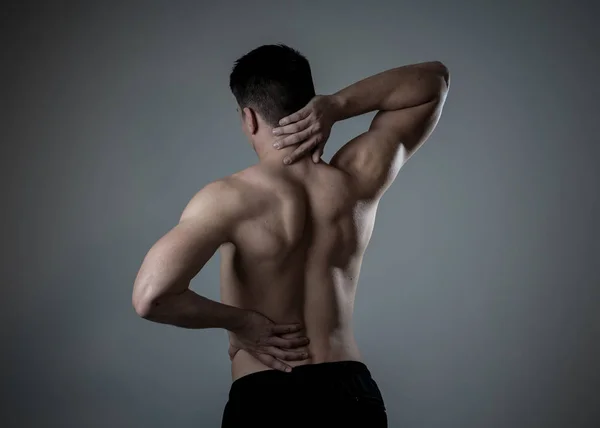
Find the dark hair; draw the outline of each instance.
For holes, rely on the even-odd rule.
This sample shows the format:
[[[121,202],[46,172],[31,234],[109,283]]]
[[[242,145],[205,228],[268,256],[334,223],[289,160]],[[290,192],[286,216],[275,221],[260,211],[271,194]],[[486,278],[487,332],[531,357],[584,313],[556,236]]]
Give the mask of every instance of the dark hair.
[[[256,110],[270,126],[277,126],[280,119],[304,107],[315,95],[315,91],[309,61],[297,51],[287,46],[280,44],[278,45],[264,45],[253,50],[236,61],[230,76],[230,87],[240,107],[250,107]]]

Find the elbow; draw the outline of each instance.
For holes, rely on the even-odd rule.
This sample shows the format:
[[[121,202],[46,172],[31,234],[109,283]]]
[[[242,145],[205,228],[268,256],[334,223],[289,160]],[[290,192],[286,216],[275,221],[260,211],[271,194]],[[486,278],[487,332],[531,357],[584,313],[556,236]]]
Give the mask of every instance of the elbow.
[[[434,61],[433,64],[435,72],[438,76],[442,78],[445,84],[444,86],[446,91],[447,90],[449,86],[450,76],[449,70],[447,66],[443,63],[440,61]]]
[[[430,62],[419,64],[418,67],[422,72],[422,76],[425,78],[423,84],[424,91],[427,93],[428,101],[439,100],[444,99],[449,89],[450,75],[449,71],[446,65],[440,61],[430,61]]]
[[[143,301],[139,301],[134,299],[133,302],[133,307],[137,315],[142,318],[146,319],[150,318],[151,314],[151,304],[148,303]]]
[[[150,317],[151,311],[151,302],[145,301],[147,300],[137,298],[134,296],[132,300],[133,307],[136,313],[136,314],[142,318],[147,319]]]
[[[132,304],[136,314],[142,318],[147,319],[151,317],[153,305],[153,300],[154,300],[144,287],[139,287],[135,286],[132,297]]]

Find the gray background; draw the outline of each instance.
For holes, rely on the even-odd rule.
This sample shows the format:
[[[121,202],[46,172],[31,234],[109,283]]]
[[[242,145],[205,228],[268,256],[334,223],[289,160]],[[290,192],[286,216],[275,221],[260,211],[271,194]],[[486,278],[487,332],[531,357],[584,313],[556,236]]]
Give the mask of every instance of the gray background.
[[[439,58],[452,70],[452,86],[442,120],[430,140],[406,166],[380,206],[378,221],[364,264],[356,305],[355,329],[365,357],[386,398],[391,427],[600,427],[599,210],[598,84],[600,43],[591,1],[510,1],[496,2],[269,2],[140,2],[17,3],[2,5],[1,157],[4,241],[2,259],[2,427],[218,427],[230,382],[226,335],[222,330],[188,331],[137,319],[131,305],[132,284],[145,252],[175,224],[188,199],[205,184],[257,161],[241,132],[227,76],[235,58],[264,43],[284,42],[302,51],[311,61],[318,93],[328,93],[376,72],[408,63]],[[367,128],[371,115],[336,125],[326,152],[326,160],[345,141]],[[193,283],[195,291],[218,298],[218,261],[215,257]]]

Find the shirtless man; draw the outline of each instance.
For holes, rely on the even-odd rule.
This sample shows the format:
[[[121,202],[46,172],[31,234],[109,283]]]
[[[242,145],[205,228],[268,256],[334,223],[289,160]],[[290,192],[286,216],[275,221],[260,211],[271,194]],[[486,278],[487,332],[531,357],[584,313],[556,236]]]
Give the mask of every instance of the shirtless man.
[[[385,427],[388,423],[382,395],[361,358],[352,330],[353,306],[362,260],[373,229],[378,202],[402,166],[428,137],[439,120],[450,80],[446,66],[436,61],[391,69],[356,83],[332,95],[316,97],[309,64],[300,53],[284,45],[268,45],[255,49],[238,60],[230,76],[230,85],[239,105],[243,129],[260,161],[240,172],[208,184],[190,200],[178,224],[149,249],[134,283],[133,304],[138,314],[149,320],[191,329],[220,328],[228,330],[233,381],[223,416],[222,427]],[[368,130],[343,146],[327,164],[320,158],[334,122],[378,110]],[[218,249],[221,255],[221,304],[201,296],[189,289],[190,282]]]

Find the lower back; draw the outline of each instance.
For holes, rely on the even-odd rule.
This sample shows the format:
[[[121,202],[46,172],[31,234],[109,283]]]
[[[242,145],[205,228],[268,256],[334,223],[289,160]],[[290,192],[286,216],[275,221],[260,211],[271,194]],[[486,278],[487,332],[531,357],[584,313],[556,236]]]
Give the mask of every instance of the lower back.
[[[310,341],[308,346],[297,351],[307,351],[309,359],[298,362],[285,362],[291,366],[347,360],[360,360],[360,354],[356,344],[352,327],[352,320],[356,285],[356,281],[348,279],[344,273],[337,268],[322,269],[304,265],[303,272],[296,272],[291,275],[278,275],[268,269],[257,269],[256,273],[248,271],[247,281],[242,284],[234,291],[230,291],[228,303],[241,307],[258,311],[277,323],[284,324],[301,322],[305,330],[284,337],[292,337],[307,336]],[[232,374],[234,380],[247,374],[270,369],[241,349],[232,360]]]
[[[294,362],[285,362],[290,366],[294,367],[303,365],[342,361],[361,361],[361,357],[356,343],[350,332],[347,338],[341,335],[324,337],[308,337],[311,341],[311,345],[306,349],[309,353],[310,357],[306,360]],[[232,380],[234,381],[246,375],[253,373],[272,369],[264,365],[246,351],[240,349],[232,360]],[[321,345],[314,345],[315,342],[321,342]]]

